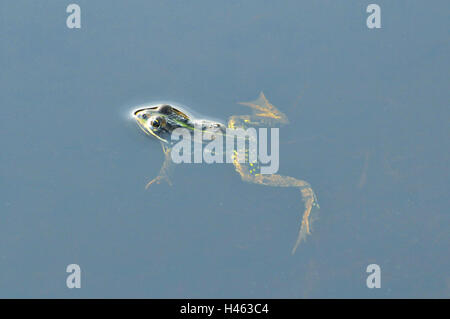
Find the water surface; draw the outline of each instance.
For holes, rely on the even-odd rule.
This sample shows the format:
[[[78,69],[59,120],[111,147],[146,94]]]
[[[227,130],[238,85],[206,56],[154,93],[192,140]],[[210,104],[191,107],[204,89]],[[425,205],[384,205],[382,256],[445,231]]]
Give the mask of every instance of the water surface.
[[[382,30],[369,30],[366,26],[366,3],[359,1],[319,1],[218,1],[175,2],[159,1],[77,1],[82,11],[82,29],[73,31],[66,27],[65,1],[9,1],[0,3],[1,64],[0,171],[0,297],[62,298],[83,297],[228,297],[269,298],[338,297],[450,297],[448,168],[449,130],[449,1],[377,1],[382,9]],[[297,235],[302,207],[298,191],[242,183],[231,165],[183,165],[176,168],[172,187],[162,184],[146,191],[143,186],[157,174],[164,158],[158,143],[142,134],[127,115],[134,106],[161,100],[177,101],[202,114],[221,119],[249,111],[236,102],[254,100],[260,91],[289,118],[290,124],[280,129],[280,173],[310,181],[322,207],[312,235],[291,257],[290,251]],[[75,263],[82,267],[82,288],[70,290],[66,287],[66,265]],[[382,269],[382,289],[366,288],[366,265],[377,263]]]

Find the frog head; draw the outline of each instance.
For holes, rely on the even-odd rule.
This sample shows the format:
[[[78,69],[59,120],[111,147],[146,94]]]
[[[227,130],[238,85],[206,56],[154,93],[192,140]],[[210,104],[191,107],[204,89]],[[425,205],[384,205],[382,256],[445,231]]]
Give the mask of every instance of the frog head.
[[[177,128],[189,126],[190,120],[189,116],[173,106],[166,104],[158,104],[138,109],[133,112],[133,117],[141,129],[148,135],[155,137],[165,143],[169,143],[168,141],[173,130]]]

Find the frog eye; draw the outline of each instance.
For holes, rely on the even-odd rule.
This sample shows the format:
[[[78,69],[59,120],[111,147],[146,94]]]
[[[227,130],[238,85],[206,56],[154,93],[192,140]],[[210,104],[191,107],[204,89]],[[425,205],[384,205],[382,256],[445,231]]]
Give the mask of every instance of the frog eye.
[[[159,128],[161,124],[161,121],[157,118],[155,119],[153,119],[150,124],[152,124],[150,125],[154,128]]]

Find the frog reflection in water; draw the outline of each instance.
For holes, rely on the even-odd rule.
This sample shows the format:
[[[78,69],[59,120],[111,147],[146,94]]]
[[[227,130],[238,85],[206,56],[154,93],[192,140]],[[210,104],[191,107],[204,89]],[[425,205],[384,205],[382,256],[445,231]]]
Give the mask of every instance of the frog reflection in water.
[[[206,131],[225,132],[226,127],[222,123],[194,118],[179,108],[166,104],[160,104],[138,109],[133,114],[138,126],[148,135],[157,138],[161,143],[165,159],[158,176],[149,182],[146,187],[164,180],[170,185],[172,184],[169,177],[172,166],[171,152],[173,144],[171,143],[170,136],[173,131],[178,128],[186,128],[193,131],[199,127]],[[294,254],[298,246],[310,233],[310,225],[313,210],[319,208],[315,193],[308,182],[291,177],[274,174],[268,175],[259,173],[260,165],[256,163],[238,161],[234,151],[232,161],[236,171],[240,175],[242,180],[246,182],[275,187],[291,187],[298,188],[304,205],[299,233],[291,254]],[[227,127],[233,129],[241,128],[246,129],[250,127],[271,127],[288,122],[287,117],[268,101],[261,91],[257,100],[251,102],[239,103],[252,109],[252,115],[234,115],[229,118]]]

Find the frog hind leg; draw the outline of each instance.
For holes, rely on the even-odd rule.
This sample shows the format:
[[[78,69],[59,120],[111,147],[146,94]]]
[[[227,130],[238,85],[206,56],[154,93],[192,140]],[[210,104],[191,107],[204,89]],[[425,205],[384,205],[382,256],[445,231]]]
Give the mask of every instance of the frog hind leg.
[[[314,209],[319,207],[315,193],[308,182],[288,176],[274,175],[268,175],[256,174],[259,170],[258,164],[242,163],[238,163],[236,153],[233,154],[233,163],[237,172],[239,173],[243,181],[263,185],[275,187],[294,187],[299,188],[305,207],[303,212],[301,225],[296,242],[292,250],[292,254],[294,254],[300,243],[311,233],[312,213]],[[240,102],[239,104],[252,108],[252,115],[235,115],[230,117],[228,123],[228,127],[233,129],[238,128],[245,128],[249,126],[264,126],[262,125],[272,126],[278,124],[284,124],[288,123],[288,119],[286,115],[280,111],[272,104],[268,100],[262,91],[256,100],[249,102]]]
[[[315,193],[308,182],[288,176],[284,176],[276,174],[269,175],[255,174],[252,173],[252,169],[249,169],[246,164],[241,164],[234,160],[234,165],[242,180],[246,182],[275,187],[294,187],[299,188],[305,208],[302,215],[301,224],[297,238],[292,250],[291,253],[294,254],[299,245],[311,232],[311,225],[312,221],[311,216],[313,209],[320,209]]]
[[[162,181],[166,181],[172,187],[172,183],[170,179],[170,176],[173,170],[173,164],[171,158],[171,148],[167,146],[163,143],[161,143],[162,148],[164,155],[164,161],[160,170],[158,176],[153,179],[146,184],[145,189],[148,189],[151,185],[155,183],[158,184]]]

